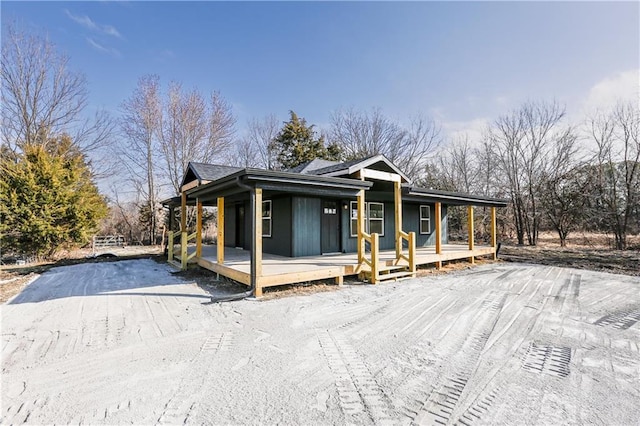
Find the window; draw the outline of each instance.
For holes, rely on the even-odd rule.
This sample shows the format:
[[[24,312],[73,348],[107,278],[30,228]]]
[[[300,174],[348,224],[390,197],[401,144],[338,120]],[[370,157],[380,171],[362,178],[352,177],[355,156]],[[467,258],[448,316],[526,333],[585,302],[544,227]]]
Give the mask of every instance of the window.
[[[420,234],[431,234],[430,217],[430,206],[426,205],[420,205]]]
[[[353,201],[350,204],[350,236],[353,237],[357,237],[357,218],[358,214],[357,209],[357,202]]]
[[[263,201],[262,206],[262,237],[272,237],[272,200]]]
[[[372,233],[376,233],[383,237],[384,233],[384,204],[380,203],[372,203],[367,203],[367,213],[368,211],[367,219],[368,225],[367,232],[371,234]]]
[[[377,233],[381,236],[384,236],[384,203],[370,202],[365,204],[365,232],[370,233]],[[350,204],[350,237],[357,237],[357,202],[353,200]]]

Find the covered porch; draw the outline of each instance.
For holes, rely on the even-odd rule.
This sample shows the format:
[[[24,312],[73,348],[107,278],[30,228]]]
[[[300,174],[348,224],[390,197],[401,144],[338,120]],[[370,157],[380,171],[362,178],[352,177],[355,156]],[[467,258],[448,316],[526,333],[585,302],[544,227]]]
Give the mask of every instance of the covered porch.
[[[337,285],[341,285],[345,277],[361,274],[365,270],[358,262],[358,253],[352,253],[299,257],[293,258],[264,253],[262,259],[262,275],[257,277],[256,284],[260,288],[318,280],[329,279],[334,279]],[[224,263],[218,263],[218,245],[201,245],[201,256],[192,258],[191,262],[211,271],[249,286],[251,282],[251,254],[249,250],[228,247],[224,247]],[[439,268],[443,262],[462,259],[470,260],[482,256],[489,256],[493,258],[495,251],[494,247],[483,245],[477,245],[470,249],[466,245],[456,244],[445,244],[440,247],[440,253],[436,253],[435,246],[417,248],[415,252],[415,265],[434,265]],[[378,260],[380,273],[392,273],[396,263],[396,254],[394,250],[384,250],[379,253]],[[195,251],[195,246],[188,248],[188,252]]]
[[[417,265],[433,264],[439,269],[444,261],[467,259],[472,263],[477,256],[496,256],[496,205],[501,205],[493,200],[434,191],[424,192],[407,184],[405,177],[398,173],[370,169],[363,167],[350,173],[351,178],[305,175],[294,173],[247,169],[242,169],[210,182],[195,181],[184,185],[181,195],[165,202],[169,208],[170,226],[168,246],[168,262],[184,270],[190,264],[195,264],[251,287],[254,295],[260,297],[265,287],[324,279],[334,279],[341,285],[345,276],[357,275],[374,284],[387,280],[416,276]],[[263,251],[263,223],[267,219],[267,236],[271,238],[271,203],[267,215],[263,209],[263,200],[281,194],[301,194],[307,196],[356,199],[357,205],[350,217],[357,225],[354,232],[357,242],[357,251],[338,254],[281,256]],[[370,190],[386,192],[392,196],[393,210],[391,234],[395,245],[394,249],[382,246],[379,233],[365,229],[365,193]],[[432,202],[434,215],[434,246],[417,245],[416,232],[403,232],[403,203],[404,199]],[[250,243],[241,249],[231,247],[228,241],[225,245],[225,204],[248,201],[248,221],[246,229]],[[442,236],[445,229],[442,218],[443,203],[467,205],[468,223],[468,244],[462,245],[447,244]],[[489,246],[476,246],[474,230],[474,204],[491,207],[491,241]],[[203,206],[217,206],[217,245],[204,245],[202,239],[202,224]],[[186,221],[186,212],[189,205],[194,206],[196,214],[195,232],[188,233]],[[291,229],[300,230],[310,229],[308,224],[288,222]],[[173,231],[176,209],[180,210],[179,230]]]

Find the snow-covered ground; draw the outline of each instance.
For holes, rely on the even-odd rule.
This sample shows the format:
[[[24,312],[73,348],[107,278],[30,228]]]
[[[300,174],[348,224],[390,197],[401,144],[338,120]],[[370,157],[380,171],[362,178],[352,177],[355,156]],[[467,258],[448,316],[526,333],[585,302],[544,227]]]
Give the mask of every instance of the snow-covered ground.
[[[148,259],[58,267],[44,274],[2,308],[2,392],[0,423],[168,424],[412,424],[638,424],[640,414],[640,282],[638,278],[554,267],[517,264],[488,264],[464,271],[384,285],[348,285],[337,291],[262,301],[243,301],[211,305],[203,290],[172,275],[167,267]]]

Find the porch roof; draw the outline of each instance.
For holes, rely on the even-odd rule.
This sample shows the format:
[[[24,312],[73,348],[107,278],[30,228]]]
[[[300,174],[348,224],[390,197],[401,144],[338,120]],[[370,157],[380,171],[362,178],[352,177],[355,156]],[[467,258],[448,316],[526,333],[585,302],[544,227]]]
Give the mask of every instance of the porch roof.
[[[403,195],[410,197],[414,197],[417,199],[435,202],[442,202],[449,205],[471,205],[493,207],[507,207],[508,200],[471,194],[465,193],[436,190],[407,185],[403,187]]]
[[[191,205],[197,198],[204,201],[248,191],[252,188],[260,188],[268,190],[296,193],[342,197],[355,197],[360,190],[366,190],[373,186],[372,182],[350,179],[302,174],[298,173],[248,168],[244,168],[221,178],[186,191],[187,201]],[[180,205],[181,197],[174,197],[161,202],[165,205],[170,206]]]

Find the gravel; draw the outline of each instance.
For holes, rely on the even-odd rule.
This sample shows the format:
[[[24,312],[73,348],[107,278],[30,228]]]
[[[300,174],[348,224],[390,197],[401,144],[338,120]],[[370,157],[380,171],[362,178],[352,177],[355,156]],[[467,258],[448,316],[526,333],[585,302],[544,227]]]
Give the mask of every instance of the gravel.
[[[339,289],[289,297],[210,304],[208,293],[185,276],[173,274],[167,266],[148,259],[81,264],[53,268],[28,285],[20,294],[1,307],[2,355],[0,423],[59,424],[349,424],[637,424],[640,417],[640,278],[552,266],[492,262],[471,269],[376,286],[352,284]]]

